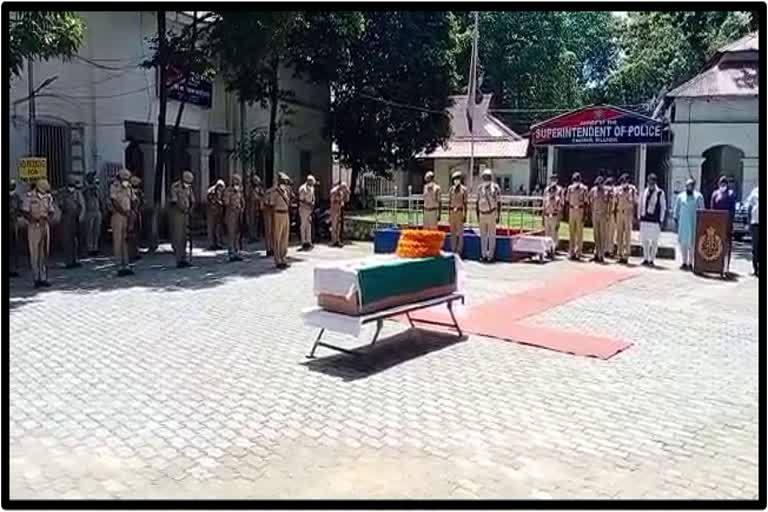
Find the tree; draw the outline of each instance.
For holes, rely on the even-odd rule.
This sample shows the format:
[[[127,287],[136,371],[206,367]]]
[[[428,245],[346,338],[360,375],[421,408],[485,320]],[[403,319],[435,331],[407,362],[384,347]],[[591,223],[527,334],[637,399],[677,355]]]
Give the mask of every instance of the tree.
[[[9,43],[8,52],[8,63],[12,76],[20,76],[26,60],[48,60],[53,58],[70,59],[75,54],[82,43],[85,31],[85,22],[81,17],[70,11],[18,11],[10,13]]]
[[[605,99],[612,102],[635,103],[647,102],[666,90],[670,89],[695,76],[721,46],[744,35],[754,28],[754,16],[745,12],[693,11],[676,12],[630,12],[623,28],[620,43],[622,57],[607,82]]]
[[[450,120],[445,110],[450,106],[450,95],[456,87],[456,54],[458,50],[457,27],[455,17],[449,12],[371,12],[360,13],[361,19],[348,18],[342,23],[344,36],[336,40],[333,60],[338,58],[336,70],[330,75],[331,97],[330,129],[339,150],[340,162],[352,170],[350,188],[355,194],[358,175],[367,171],[384,174],[394,169],[407,168],[419,152],[433,150],[450,136]],[[308,58],[312,61],[317,57],[310,52]]]

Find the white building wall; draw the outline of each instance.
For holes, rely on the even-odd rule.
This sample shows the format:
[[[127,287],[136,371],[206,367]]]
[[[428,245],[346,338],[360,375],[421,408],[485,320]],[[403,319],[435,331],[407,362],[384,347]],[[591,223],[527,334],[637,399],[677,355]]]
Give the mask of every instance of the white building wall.
[[[155,70],[137,67],[139,63],[151,55],[148,40],[156,35],[157,23],[155,11],[124,12],[79,12],[87,24],[84,42],[77,56],[93,61],[96,65],[81,60],[36,62],[33,68],[35,86],[54,74],[59,77],[40,92],[36,102],[37,120],[85,125],[85,172],[100,171],[107,162],[123,164],[126,145],[124,122],[151,123],[157,141],[157,118],[159,107]],[[190,104],[185,105],[180,126],[198,132],[201,149],[191,152],[193,170],[197,173],[198,197],[205,199],[202,191],[207,185],[209,131],[239,135],[239,105],[235,96],[227,92],[223,81],[214,80],[212,107],[207,109]],[[323,135],[325,112],[295,106],[290,126],[284,128],[276,148],[275,161],[292,175],[298,177],[300,146],[313,152],[312,161],[321,174],[331,167],[330,141]],[[16,176],[18,159],[28,154],[28,102],[22,101],[9,114],[11,176]],[[329,98],[328,87],[304,84],[286,71],[280,79],[288,82],[290,88],[298,90],[298,98],[327,109]],[[26,69],[21,76],[13,80],[10,95],[11,104],[28,96]],[[268,121],[268,109],[249,108],[246,130]],[[167,105],[166,124],[171,127],[175,122],[180,103],[170,99]],[[145,191],[152,191],[154,155],[149,166],[145,165]],[[168,28],[179,27],[174,14],[168,14]],[[157,149],[141,147],[145,152],[154,153]],[[231,162],[230,169],[240,169]]]
[[[509,178],[510,185],[508,193],[516,191],[522,185],[526,191],[530,188],[530,159],[524,159],[478,159],[479,164],[488,167],[493,171],[496,178]],[[465,183],[469,164],[468,159],[435,159],[435,178],[439,185],[446,190],[450,183],[450,175],[457,170],[462,171],[465,176]],[[476,178],[476,186],[479,182],[479,178]]]
[[[713,147],[727,145],[737,148],[743,152],[742,195],[747,194],[759,181],[758,167],[759,135],[758,119],[760,110],[757,98],[727,98],[714,97],[697,99],[679,98],[674,101],[675,119],[671,126],[674,137],[671,161],[671,190],[682,190],[684,182],[690,175],[701,184],[701,166],[705,159],[704,152]]]

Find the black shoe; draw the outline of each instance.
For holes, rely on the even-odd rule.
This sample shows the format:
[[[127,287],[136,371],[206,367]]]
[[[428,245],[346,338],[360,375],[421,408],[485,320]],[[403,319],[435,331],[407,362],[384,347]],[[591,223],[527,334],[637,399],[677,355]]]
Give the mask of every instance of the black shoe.
[[[64,266],[65,269],[72,269],[82,267],[82,264],[78,262],[72,262],[74,263],[69,263]]]
[[[19,273],[15,271],[11,271],[10,273],[10,277],[12,278],[19,277]]]
[[[117,272],[117,276],[120,277],[122,277],[130,275],[130,273],[128,269],[126,269],[122,268],[124,269],[119,269]]]
[[[190,265],[192,264],[187,261],[181,261],[176,264],[177,268],[184,268],[192,266]]]
[[[98,250],[93,250],[88,252],[88,255],[92,257],[96,256],[100,253],[99,252]]]
[[[44,281],[40,281],[39,284],[41,287],[45,287],[46,288],[51,287],[51,284],[46,280],[42,280]]]
[[[33,287],[36,288],[42,287],[41,286],[41,282],[39,281],[34,281],[33,283]]]
[[[267,250],[265,254],[265,257],[272,257],[274,256],[274,252],[271,250]]]
[[[232,262],[238,262],[243,260],[243,258],[238,255],[232,255],[229,257],[229,261]]]

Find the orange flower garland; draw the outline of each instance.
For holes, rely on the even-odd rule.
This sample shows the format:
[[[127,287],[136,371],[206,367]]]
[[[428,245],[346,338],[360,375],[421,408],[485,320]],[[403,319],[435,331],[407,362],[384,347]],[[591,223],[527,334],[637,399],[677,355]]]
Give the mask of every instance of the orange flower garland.
[[[403,258],[418,258],[439,256],[446,236],[444,232],[433,230],[405,230],[401,233],[396,251],[397,256]]]

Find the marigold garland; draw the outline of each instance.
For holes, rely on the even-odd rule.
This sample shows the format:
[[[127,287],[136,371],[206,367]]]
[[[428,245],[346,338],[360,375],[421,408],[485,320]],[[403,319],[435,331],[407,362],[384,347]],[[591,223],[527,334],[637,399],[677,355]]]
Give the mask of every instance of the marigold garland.
[[[433,230],[403,230],[400,236],[396,252],[397,256],[403,258],[418,258],[439,256],[446,236],[444,232]]]

